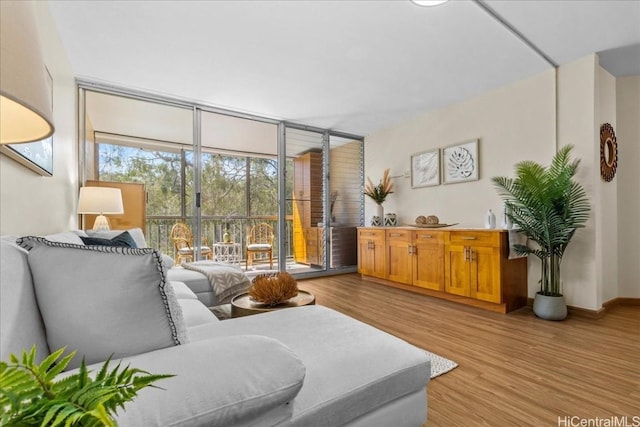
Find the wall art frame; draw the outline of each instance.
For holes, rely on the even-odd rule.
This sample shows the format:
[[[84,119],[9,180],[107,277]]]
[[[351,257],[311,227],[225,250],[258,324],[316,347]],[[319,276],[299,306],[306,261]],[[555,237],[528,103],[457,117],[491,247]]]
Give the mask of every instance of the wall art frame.
[[[440,148],[430,150],[416,153],[411,156],[411,184],[412,188],[416,188],[440,185]]]
[[[479,153],[478,148],[479,142],[478,138],[446,147],[442,149],[442,180],[444,184],[451,184],[479,180]]]
[[[49,177],[53,176],[53,135],[43,140],[27,143],[0,145],[0,152],[24,166],[37,173],[44,176]],[[49,70],[45,67],[49,85],[51,92],[51,100],[53,108],[53,80]]]

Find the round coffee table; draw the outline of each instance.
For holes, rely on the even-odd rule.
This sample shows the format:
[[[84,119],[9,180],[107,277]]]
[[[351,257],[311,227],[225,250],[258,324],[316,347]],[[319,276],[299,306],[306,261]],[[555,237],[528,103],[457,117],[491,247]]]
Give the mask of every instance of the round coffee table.
[[[297,295],[286,302],[272,307],[259,303],[257,303],[251,300],[248,293],[239,294],[232,298],[231,303],[231,317],[233,318],[251,315],[287,308],[297,307],[309,305],[315,305],[315,296],[309,292],[303,290],[299,290]]]

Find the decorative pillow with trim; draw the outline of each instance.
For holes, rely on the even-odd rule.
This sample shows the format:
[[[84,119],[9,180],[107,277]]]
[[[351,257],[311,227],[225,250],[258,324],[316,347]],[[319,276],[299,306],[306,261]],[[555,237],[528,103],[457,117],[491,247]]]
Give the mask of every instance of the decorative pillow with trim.
[[[132,248],[137,248],[136,243],[128,231],[125,231],[111,238],[85,237],[79,236],[82,241],[85,245],[114,246],[120,246]]]
[[[160,252],[151,248],[135,248],[107,246],[88,246],[48,241],[41,237],[30,236],[17,239],[17,243],[29,251],[28,260],[33,278],[34,288],[45,327],[49,347],[55,349],[66,346],[68,351],[77,350],[77,354],[69,365],[69,369],[78,367],[83,356],[87,364],[102,362],[111,356],[115,359],[186,343],[187,339],[186,327],[180,306],[171,286],[167,280]]]

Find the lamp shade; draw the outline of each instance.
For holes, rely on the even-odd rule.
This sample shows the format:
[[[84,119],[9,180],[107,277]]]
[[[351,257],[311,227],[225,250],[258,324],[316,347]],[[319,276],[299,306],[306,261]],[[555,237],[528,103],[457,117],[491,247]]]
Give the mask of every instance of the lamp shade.
[[[88,186],[80,188],[78,207],[78,214],[120,214],[124,213],[121,190],[117,188],[105,187],[92,187]]]
[[[54,132],[52,116],[51,90],[43,58],[36,25],[33,3],[28,1],[0,1],[0,143],[5,144],[38,141],[48,137]]]

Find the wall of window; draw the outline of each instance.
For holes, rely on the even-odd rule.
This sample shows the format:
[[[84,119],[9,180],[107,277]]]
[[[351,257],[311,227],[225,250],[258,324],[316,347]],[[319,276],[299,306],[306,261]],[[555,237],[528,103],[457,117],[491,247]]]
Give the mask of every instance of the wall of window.
[[[293,192],[294,171],[293,160],[310,147],[292,137],[290,146],[280,137],[278,122],[226,112],[210,111],[205,107],[190,105],[80,82],[80,131],[81,181],[95,179],[103,181],[136,182],[145,184],[147,196],[147,239],[150,245],[172,255],[173,249],[170,237],[171,227],[177,222],[185,222],[209,244],[222,241],[224,232],[229,232],[233,241],[243,244],[251,227],[260,222],[268,223],[277,235],[274,244],[275,258],[287,263],[293,259],[293,240],[292,234],[293,210],[292,203],[278,204],[283,193],[286,200]],[[358,212],[346,206],[360,197],[354,191],[349,194],[341,183],[342,193],[337,212],[347,220],[347,212]],[[336,155],[324,158],[323,170],[327,171],[331,159],[344,159],[340,152],[360,153],[362,139],[346,139],[354,144],[355,150],[335,149]],[[321,149],[329,149],[329,131],[313,130],[314,134],[321,135]],[[348,167],[359,171],[358,180],[361,174],[361,162],[348,161]],[[349,215],[349,222],[355,226],[360,224],[357,215]],[[328,194],[322,193],[323,205],[330,206]],[[336,146],[344,144],[342,137],[338,137]]]

